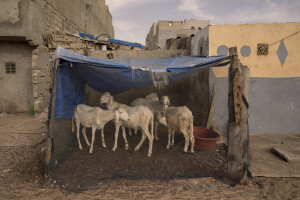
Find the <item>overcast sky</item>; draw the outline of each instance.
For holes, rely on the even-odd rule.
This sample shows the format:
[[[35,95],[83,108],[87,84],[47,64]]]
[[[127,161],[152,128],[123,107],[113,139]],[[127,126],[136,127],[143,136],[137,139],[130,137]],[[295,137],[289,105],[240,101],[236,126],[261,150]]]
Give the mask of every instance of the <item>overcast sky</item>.
[[[106,0],[106,4],[108,5],[113,18],[113,23],[115,30],[115,38],[118,39],[145,44],[145,39],[153,22],[160,20],[181,20],[188,19],[211,20],[211,24],[229,24],[252,23],[294,22],[300,22],[300,0]]]

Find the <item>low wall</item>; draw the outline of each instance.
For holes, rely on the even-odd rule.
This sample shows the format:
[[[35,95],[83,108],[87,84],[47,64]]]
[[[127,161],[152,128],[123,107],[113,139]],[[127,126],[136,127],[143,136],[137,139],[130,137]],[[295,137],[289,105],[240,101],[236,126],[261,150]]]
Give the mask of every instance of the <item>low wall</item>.
[[[300,96],[300,77],[280,78],[264,78],[250,77],[249,94],[249,131],[251,134],[272,133],[298,133],[300,129],[300,125],[299,121],[300,115]],[[228,111],[228,77],[215,77],[213,72],[210,70],[210,90],[212,89],[213,83],[216,83],[216,90],[215,107],[213,117],[213,121],[216,121],[223,135],[227,135]]]

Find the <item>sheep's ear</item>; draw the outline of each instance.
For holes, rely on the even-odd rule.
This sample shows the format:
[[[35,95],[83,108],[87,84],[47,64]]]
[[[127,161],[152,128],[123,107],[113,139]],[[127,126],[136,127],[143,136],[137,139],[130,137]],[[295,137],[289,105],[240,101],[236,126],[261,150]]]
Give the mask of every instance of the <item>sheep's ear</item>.
[[[114,97],[112,95],[109,100],[110,105],[112,106],[113,100],[114,102]]]
[[[119,112],[120,111],[116,110],[115,115],[115,122],[118,123],[119,123]]]

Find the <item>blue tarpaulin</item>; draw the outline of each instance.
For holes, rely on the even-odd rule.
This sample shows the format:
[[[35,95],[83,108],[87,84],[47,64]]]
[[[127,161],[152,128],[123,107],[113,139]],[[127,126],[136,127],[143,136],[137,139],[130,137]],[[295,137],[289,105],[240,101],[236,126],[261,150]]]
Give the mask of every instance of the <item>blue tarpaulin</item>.
[[[74,107],[84,101],[85,88],[84,84],[86,83],[95,90],[102,92],[108,91],[112,93],[120,93],[133,88],[138,88],[153,85],[155,85],[155,80],[156,74],[165,74],[164,81],[168,83],[185,77],[198,71],[211,66],[215,66],[223,61],[228,60],[228,56],[213,56],[209,57],[203,56],[184,56],[167,58],[149,59],[139,59],[120,57],[109,60],[98,59],[77,54],[62,48],[57,47],[55,58],[60,58],[60,64],[58,69],[56,93],[55,110],[54,116],[57,118],[69,118],[73,117]]]
[[[120,40],[108,38],[106,41],[108,42],[124,45],[128,46],[137,47],[141,49],[144,49],[144,45],[137,43],[136,43]],[[88,34],[80,32],[79,33],[78,32],[79,36],[84,38],[85,37],[96,40],[100,39],[98,38],[100,37],[90,34]]]

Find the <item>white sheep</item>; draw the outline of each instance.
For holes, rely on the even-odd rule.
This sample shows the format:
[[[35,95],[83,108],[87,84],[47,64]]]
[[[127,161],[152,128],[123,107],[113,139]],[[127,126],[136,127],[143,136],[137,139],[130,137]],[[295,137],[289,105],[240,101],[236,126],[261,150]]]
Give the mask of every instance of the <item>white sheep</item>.
[[[134,100],[131,102],[131,106],[145,105],[150,101],[159,101],[159,97],[158,97],[157,93],[151,93],[144,98],[138,98]]]
[[[125,128],[126,127],[134,129],[141,129],[142,131],[142,136],[141,140],[137,146],[136,145],[135,151],[138,151],[143,143],[146,137],[148,138],[149,142],[148,156],[150,157],[152,155],[153,137],[153,124],[154,118],[153,114],[147,107],[143,106],[139,106],[131,107],[121,103],[115,102],[113,97],[109,92],[105,92],[100,99],[100,104],[105,104],[109,110],[117,108],[122,108],[127,112],[129,116],[129,120],[127,121],[119,121],[119,123],[114,123],[116,124],[115,137],[115,141],[114,146],[112,150],[115,151],[117,147],[118,134],[119,132],[119,127],[122,126],[123,137],[125,141],[125,149],[128,149],[128,145],[126,137]],[[151,122],[151,134],[148,129]]]
[[[155,119],[155,131],[154,129],[155,139],[157,140],[159,139],[157,135],[157,128],[159,123],[165,126],[167,126],[166,120],[164,114],[164,109],[170,106],[170,100],[168,96],[162,96],[160,101],[158,100],[147,100],[147,97],[153,94],[154,94],[158,95],[156,93],[152,93],[149,95],[144,99],[145,98],[138,98],[132,101],[130,105],[133,106],[137,106],[141,105],[146,106],[151,110],[154,115]],[[131,135],[131,130],[129,130],[129,134]],[[135,130],[135,134],[136,132],[138,130]]]
[[[104,131],[103,131],[105,124],[113,119],[115,119],[116,124],[120,122],[118,121],[128,121],[129,119],[128,113],[123,109],[119,108],[120,109],[110,110],[104,110],[98,107],[92,107],[82,104],[80,104],[75,107],[74,116],[72,119],[72,130],[73,134],[75,131],[75,127],[74,122],[75,120],[77,131],[77,138],[80,150],[82,147],[79,137],[80,124],[83,126],[82,133],[86,142],[86,144],[91,147],[90,148],[89,153],[93,153],[93,145],[95,137],[95,133],[96,129],[101,129],[102,145],[105,149],[106,147],[104,139]],[[92,138],[91,145],[89,142],[86,135],[86,128],[92,128]]]
[[[193,116],[191,111],[185,106],[180,106],[178,107],[169,107],[165,109],[165,114],[167,123],[168,131],[168,140],[167,149],[169,149],[171,145],[174,145],[174,135],[175,131],[179,131],[183,134],[185,138],[185,143],[184,150],[185,154],[188,150],[189,142],[191,142],[191,147],[190,152],[194,154],[194,142],[195,140],[193,134]],[[170,145],[171,132],[172,134],[172,142]]]

